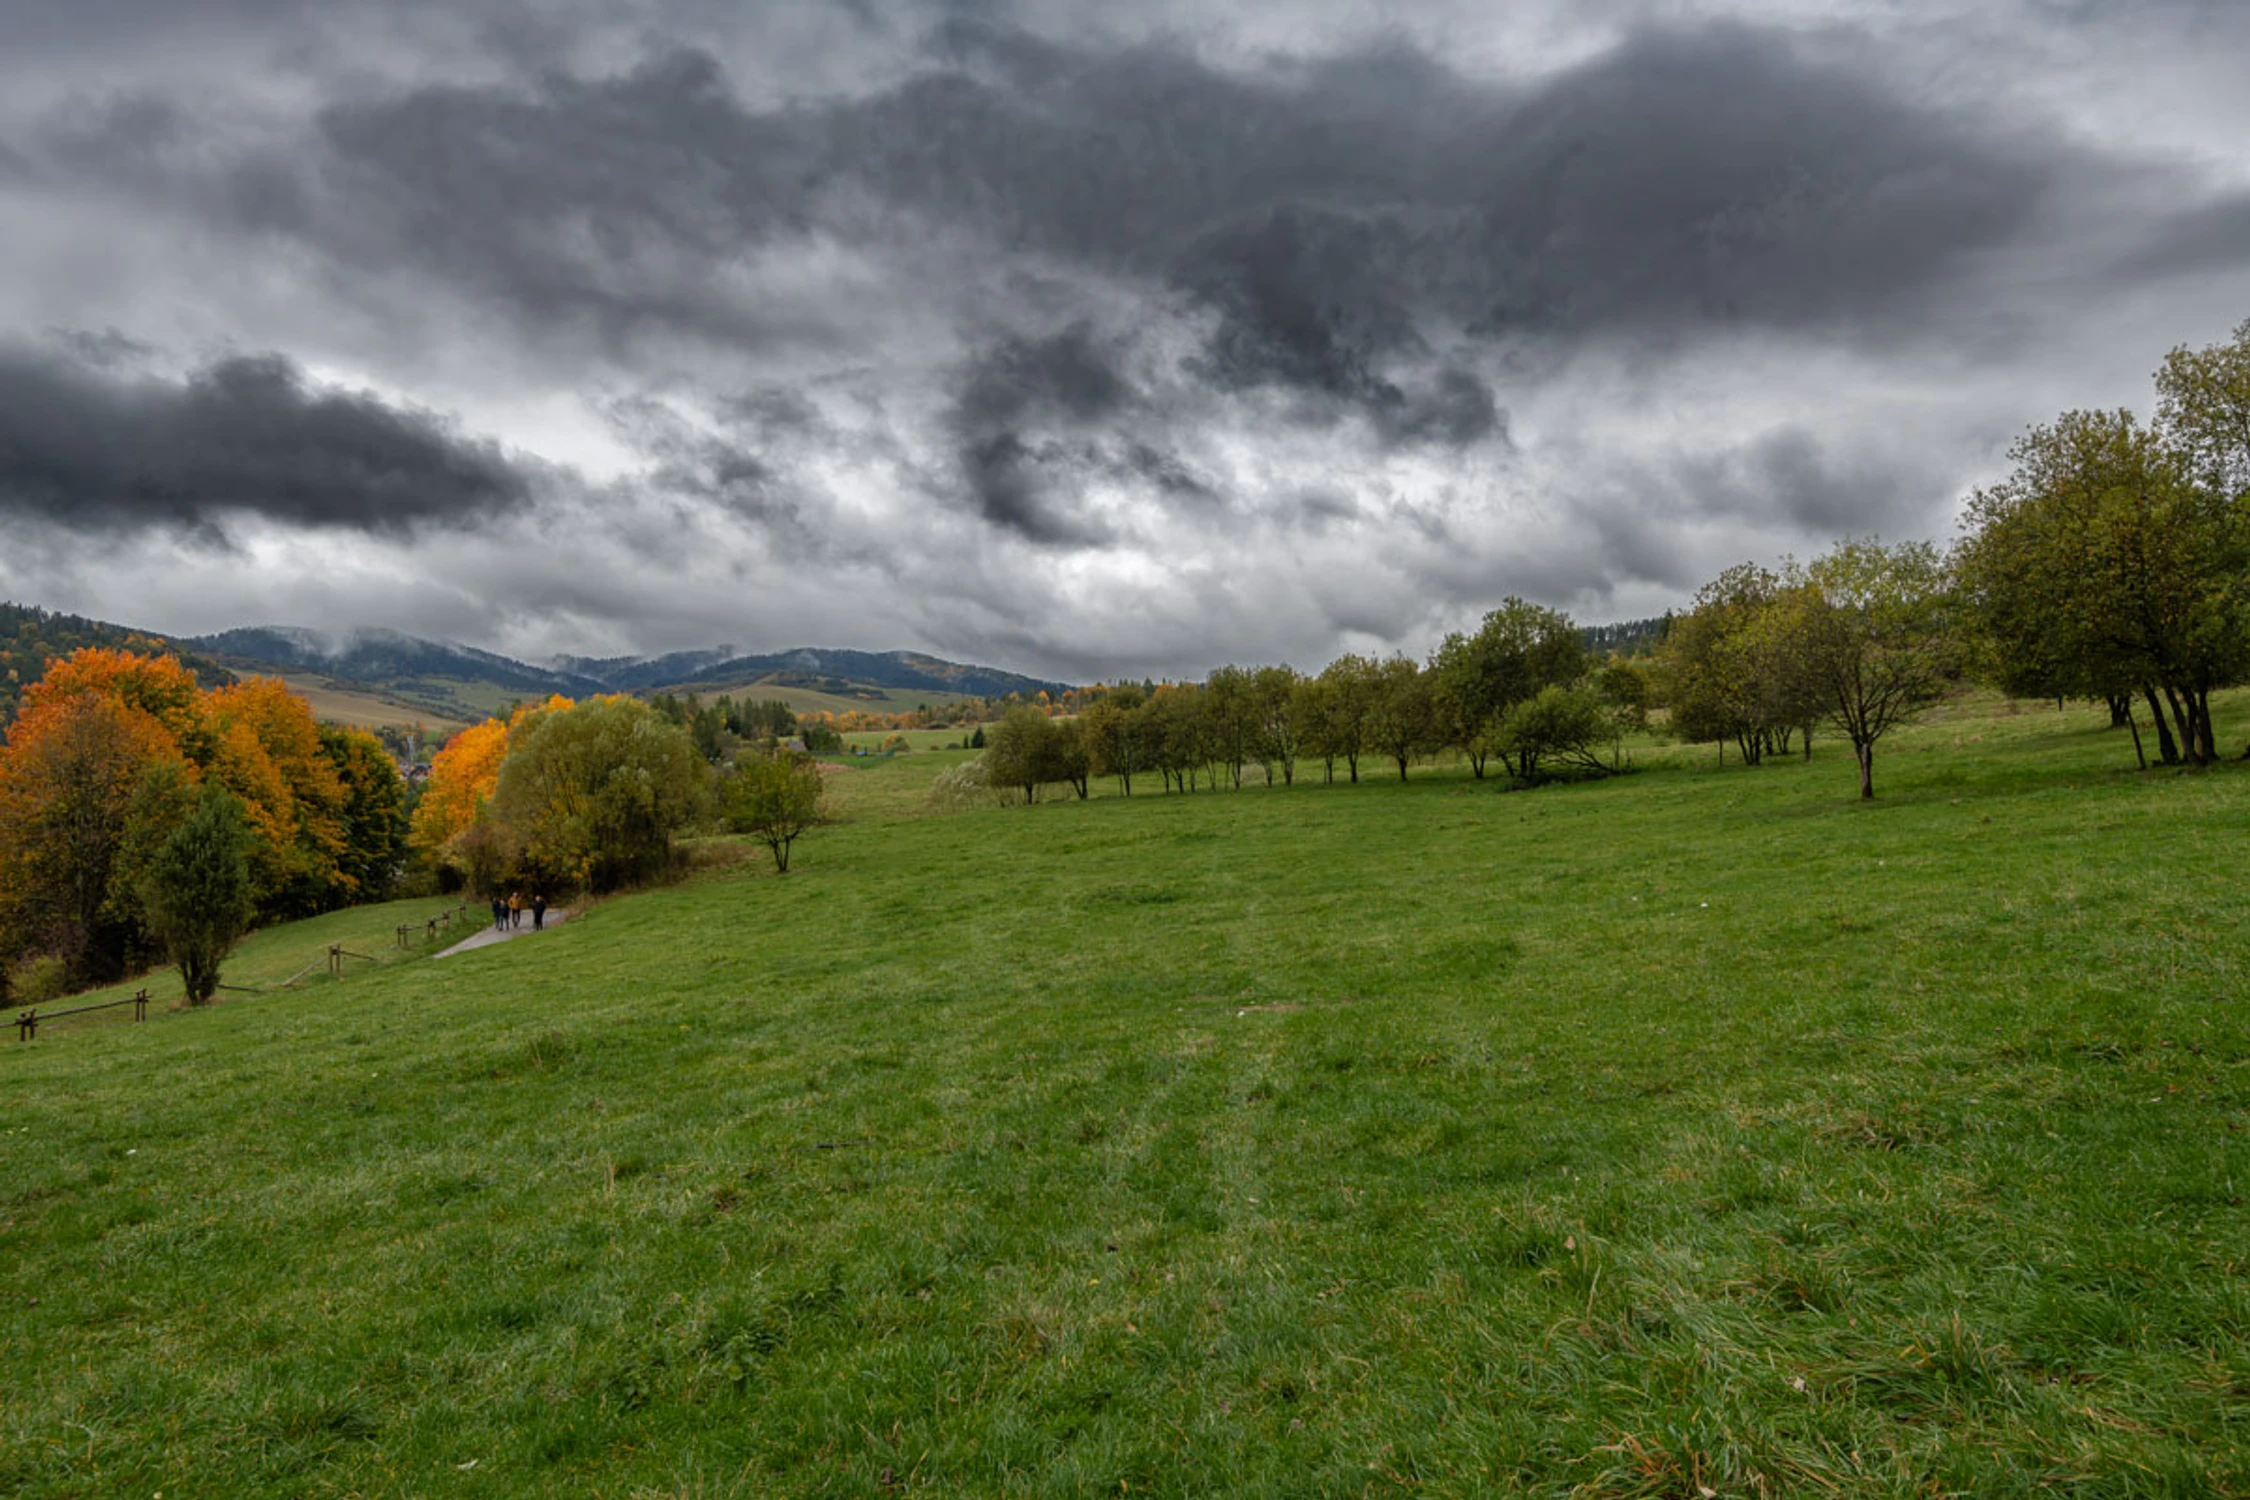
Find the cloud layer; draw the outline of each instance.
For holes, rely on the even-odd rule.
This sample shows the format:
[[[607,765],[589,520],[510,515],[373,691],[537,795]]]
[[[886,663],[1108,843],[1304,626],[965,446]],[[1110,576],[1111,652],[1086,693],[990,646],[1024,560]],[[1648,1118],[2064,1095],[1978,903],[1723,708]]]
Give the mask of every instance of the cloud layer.
[[[445,632],[517,652],[651,650],[710,641],[912,646],[1061,674],[1198,672],[1223,659],[1321,661],[1341,649],[1413,648],[1513,591],[1597,618],[1661,610],[1730,561],[1813,549],[1844,533],[1935,534],[2020,426],[2062,405],[2138,399],[2163,348],[2222,336],[2250,307],[2250,118],[2210,59],[2250,47],[2241,9],[2173,0],[2118,22],[2029,0],[1964,3],[1908,27],[1873,2],[1429,9],[1409,28],[1367,29],[1342,5],[1266,3],[1215,29],[1194,8],[854,3],[759,19],[683,0],[594,8],[245,0],[186,7],[107,1],[12,9],[1,30],[0,212],[27,228],[0,253],[0,590],[165,628],[303,615],[288,560],[317,546],[352,622]],[[168,548],[179,597],[135,587],[124,558]]]

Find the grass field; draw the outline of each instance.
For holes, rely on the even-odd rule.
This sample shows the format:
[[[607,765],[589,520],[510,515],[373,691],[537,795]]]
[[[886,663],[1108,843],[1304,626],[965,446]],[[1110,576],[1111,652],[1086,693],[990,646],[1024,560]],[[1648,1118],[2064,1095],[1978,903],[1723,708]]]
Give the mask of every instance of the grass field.
[[[288,674],[283,677],[290,688],[308,701],[315,717],[322,722],[372,730],[387,727],[426,726],[425,738],[432,751],[475,717],[455,704],[439,709],[316,676]]]
[[[706,704],[725,694],[738,702],[782,701],[798,714],[823,711],[841,714],[849,712],[897,713],[910,711],[919,706],[946,707],[975,700],[969,695],[922,689],[876,689],[867,697],[834,694],[803,686],[779,684],[764,678],[736,684],[712,684],[670,689],[680,696],[692,691]]]
[[[942,729],[914,729],[899,731],[854,731],[842,736],[847,745],[876,750],[895,734],[903,736],[912,750],[921,751],[963,746],[975,730],[974,726],[959,726]]]
[[[787,878],[757,859],[595,909],[556,932],[435,963],[399,960],[330,985],[0,1047],[0,1242],[13,1273],[0,1312],[0,1493],[15,1495],[1862,1495],[2250,1496],[2250,1046],[2239,874],[2250,843],[2250,771],[2133,774],[2129,745],[2084,714],[1977,706],[1942,716],[1877,758],[1878,802],[1857,805],[1848,754],[1719,772],[1707,751],[1643,751],[1634,778],[1508,794],[1463,774],[928,815],[922,792],[961,752],[917,753],[833,778],[847,821],[806,838]],[[2239,747],[2250,704],[2233,702],[2220,725]]]

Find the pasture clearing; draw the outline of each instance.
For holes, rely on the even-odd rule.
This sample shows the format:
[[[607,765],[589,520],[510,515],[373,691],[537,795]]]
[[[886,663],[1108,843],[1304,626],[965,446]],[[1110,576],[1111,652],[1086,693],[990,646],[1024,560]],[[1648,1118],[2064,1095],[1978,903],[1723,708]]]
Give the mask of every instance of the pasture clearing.
[[[2250,1030],[2240,926],[2250,773],[2133,774],[2129,746],[2088,713],[1964,706],[1879,754],[1876,803],[1858,806],[1848,753],[1717,772],[1709,750],[1643,751],[1643,776],[1511,793],[1452,772],[1299,787],[921,815],[921,791],[958,754],[918,753],[833,779],[847,822],[806,839],[787,878],[759,857],[593,911],[539,942],[385,967],[342,985],[8,1048],[1,1066],[0,1240],[16,1273],[0,1319],[0,1488],[12,1494],[1218,1495],[2250,1494]]]

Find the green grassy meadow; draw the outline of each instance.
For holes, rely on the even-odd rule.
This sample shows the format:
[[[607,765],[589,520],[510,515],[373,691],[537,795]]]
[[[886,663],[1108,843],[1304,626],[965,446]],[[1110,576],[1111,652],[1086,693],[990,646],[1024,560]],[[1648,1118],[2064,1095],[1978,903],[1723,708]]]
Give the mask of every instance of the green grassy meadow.
[[[1876,803],[1860,806],[1846,749],[1746,772],[1701,750],[1641,748],[1639,776],[1513,793],[1447,768],[1359,785],[1115,797],[938,816],[922,794],[959,752],[920,752],[832,778],[845,821],[806,838],[786,878],[759,857],[596,907],[554,932],[434,963],[407,956],[334,983],[0,1047],[0,1492],[11,1495],[1190,1496],[2250,1496],[2250,1041],[2240,875],[2250,844],[2250,769],[2135,774],[2128,742],[2087,714],[1978,703],[1939,716],[1878,753]],[[2250,704],[2236,699],[2220,726],[2239,748]]]
[[[972,695],[916,688],[886,688],[860,683],[865,695],[832,693],[803,685],[778,683],[767,677],[733,684],[713,683],[670,689],[677,694],[695,693],[701,702],[710,703],[720,696],[730,696],[739,702],[782,701],[796,713],[825,712],[840,714],[851,712],[896,713],[910,711],[919,706],[946,707],[977,701]]]

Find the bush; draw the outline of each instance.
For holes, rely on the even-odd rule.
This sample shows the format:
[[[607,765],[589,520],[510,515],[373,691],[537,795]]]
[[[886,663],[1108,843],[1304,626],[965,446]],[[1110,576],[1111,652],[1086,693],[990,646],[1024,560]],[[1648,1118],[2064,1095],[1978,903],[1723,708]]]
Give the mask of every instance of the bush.
[[[62,957],[55,955],[40,955],[23,959],[12,966],[7,976],[8,1004],[31,1008],[58,999],[71,992],[68,965]]]
[[[1020,791],[1012,787],[996,787],[991,784],[983,762],[978,760],[951,767],[934,777],[929,794],[929,804],[942,811],[957,812],[992,806],[1010,806],[1021,796]]]
[[[1564,774],[1604,775],[1608,770],[1599,757],[1597,748],[1609,733],[1600,703],[1586,691],[1550,685],[1509,712],[1502,723],[1499,746],[1512,760],[1519,778],[1530,783]]]

